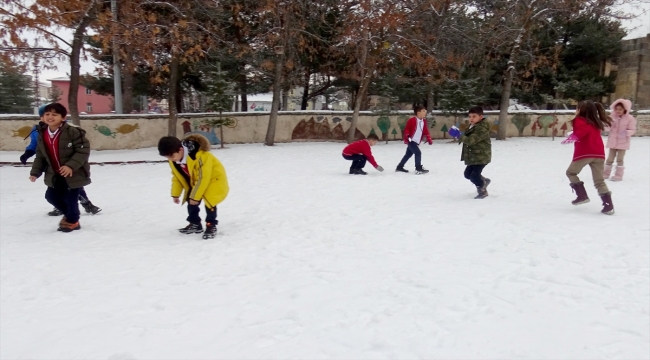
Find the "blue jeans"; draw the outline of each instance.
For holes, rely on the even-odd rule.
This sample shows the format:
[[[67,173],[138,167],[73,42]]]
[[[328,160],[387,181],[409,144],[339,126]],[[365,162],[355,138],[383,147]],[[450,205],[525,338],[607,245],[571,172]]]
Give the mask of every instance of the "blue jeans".
[[[411,156],[415,155],[415,159],[416,169],[420,169],[422,167],[421,162],[421,152],[419,148],[419,145],[415,142],[411,141],[408,145],[406,153],[399,164],[398,167],[404,167],[406,163],[411,157]]]

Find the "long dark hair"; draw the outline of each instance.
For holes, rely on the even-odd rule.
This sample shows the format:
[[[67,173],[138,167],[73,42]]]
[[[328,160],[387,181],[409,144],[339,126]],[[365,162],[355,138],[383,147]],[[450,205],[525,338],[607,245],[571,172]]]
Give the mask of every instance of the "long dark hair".
[[[588,123],[602,131],[607,126],[611,126],[611,118],[607,114],[602,104],[594,102],[590,100],[586,100],[579,103],[578,108],[578,116],[582,117],[586,119]]]

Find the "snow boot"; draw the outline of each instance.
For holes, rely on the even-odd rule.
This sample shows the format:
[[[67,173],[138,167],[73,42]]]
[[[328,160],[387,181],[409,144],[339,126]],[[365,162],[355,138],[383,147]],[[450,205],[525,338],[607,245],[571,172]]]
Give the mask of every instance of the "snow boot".
[[[81,228],[79,222],[73,223],[69,223],[64,217],[60,222],[59,226],[58,231],[65,232],[67,233],[75,230],[79,230]]]
[[[350,168],[349,173],[350,174],[354,175],[355,174],[355,170],[357,169],[353,168]]]
[[[410,171],[406,170],[403,166],[398,166],[395,171],[398,172],[408,173]]]
[[[426,169],[422,166],[420,166],[416,168],[416,175],[426,174],[430,171]]]
[[[570,184],[570,185],[575,193],[577,194],[577,198],[573,201],[572,202],[573,205],[579,205],[589,203],[590,201],[584,186],[584,182],[577,182],[579,183],[574,183]]]
[[[607,163],[604,167],[603,174],[604,179],[609,179],[611,174],[612,169],[612,165],[607,165]]]
[[[484,185],[483,185],[482,189],[487,192],[487,187],[490,185],[491,181],[489,178],[482,177],[483,181],[484,181]]]
[[[84,209],[86,213],[96,214],[100,212],[101,212],[102,209],[92,204],[92,202],[88,201],[84,202],[81,202],[81,204]]]
[[[205,231],[203,234],[202,238],[205,240],[211,239],[215,238],[217,231],[216,224],[210,223],[207,222]]]
[[[47,216],[60,216],[64,214],[59,210],[56,208],[55,207],[52,211],[48,212]]]
[[[489,196],[487,190],[485,190],[485,186],[481,187],[476,186],[478,194],[474,199],[483,199]]]
[[[623,179],[625,167],[623,166],[617,166],[615,170],[615,173],[613,177],[612,175],[611,181],[622,181]]]
[[[355,169],[354,171],[354,175],[367,175],[367,172],[366,172],[361,169]]]
[[[197,234],[203,232],[203,229],[201,224],[195,224],[189,223],[186,227],[179,229],[179,232],[183,234]]]
[[[611,198],[611,192],[608,192],[608,193],[600,195],[601,199],[603,203],[603,209],[600,211],[604,214],[609,215],[613,215],[614,213],[614,207]]]

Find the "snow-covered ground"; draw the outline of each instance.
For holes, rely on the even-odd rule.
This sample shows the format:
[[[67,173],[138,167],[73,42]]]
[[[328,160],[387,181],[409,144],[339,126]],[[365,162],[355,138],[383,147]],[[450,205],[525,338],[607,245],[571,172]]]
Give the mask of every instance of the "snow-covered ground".
[[[610,184],[617,215],[603,216],[588,168],[582,174],[593,202],[576,208],[569,203],[574,198],[564,173],[571,159],[572,148],[544,138],[493,142],[494,161],[483,173],[493,181],[486,200],[474,200],[475,188],[464,178],[459,146],[438,141],[433,146],[423,145],[423,162],[432,172],[425,176],[392,172],[405,149],[398,143],[376,145],[373,153],[387,171],[381,174],[368,166],[369,176],[347,176],[349,163],[340,158],[343,144],[323,143],[281,144],[271,148],[260,145],[240,145],[213,151],[228,170],[231,189],[228,199],[219,207],[219,234],[213,241],[178,234],[176,229],[185,225],[185,208],[173,204],[169,196],[170,170],[166,164],[152,164],[93,167],[93,184],[86,189],[94,202],[105,210],[97,216],[82,215],[82,231],[66,234],[55,232],[58,219],[48,217],[42,181],[29,183],[27,168],[0,167],[0,358],[5,359],[393,359],[435,358],[442,359],[646,359],[650,357],[650,162],[650,138],[633,138],[624,182]],[[154,149],[92,153],[91,161],[159,159]],[[16,161],[19,152],[0,153],[1,161]]]

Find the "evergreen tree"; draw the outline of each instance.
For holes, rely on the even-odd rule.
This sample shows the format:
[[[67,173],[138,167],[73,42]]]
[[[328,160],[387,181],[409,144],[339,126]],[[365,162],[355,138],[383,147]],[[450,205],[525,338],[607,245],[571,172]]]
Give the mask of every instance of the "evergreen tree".
[[[221,64],[217,62],[217,68],[209,72],[207,77],[205,94],[208,99],[206,105],[208,109],[219,113],[219,117],[205,122],[213,127],[218,127],[220,130],[221,147],[223,148],[224,144],[223,133],[223,126],[232,126],[235,121],[234,119],[227,117],[223,117],[222,113],[227,112],[232,110],[233,101],[235,93],[234,88],[224,77],[225,73],[221,71]]]
[[[482,105],[485,100],[485,96],[480,93],[479,79],[469,79],[467,80],[449,80],[444,83],[439,93],[439,107],[445,115],[454,117],[456,124],[459,116],[468,111],[471,106]]]
[[[16,67],[4,62],[0,62],[0,113],[14,113],[29,114],[33,113],[32,105],[33,101],[33,93],[31,79],[29,76],[25,75]]]

